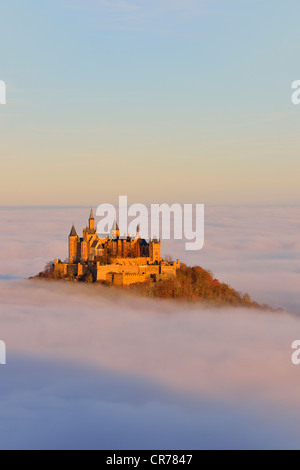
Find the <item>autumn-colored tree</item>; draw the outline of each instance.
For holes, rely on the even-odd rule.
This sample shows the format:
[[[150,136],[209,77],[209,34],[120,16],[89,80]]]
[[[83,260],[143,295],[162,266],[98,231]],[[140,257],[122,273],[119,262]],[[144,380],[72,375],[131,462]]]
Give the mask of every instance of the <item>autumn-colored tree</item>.
[[[176,278],[161,280],[149,286],[141,285],[134,287],[138,291],[154,297],[173,299],[196,300],[202,300],[215,305],[225,305],[253,307],[255,308],[260,307],[257,303],[253,302],[248,294],[243,295],[228,285],[219,281],[213,277],[212,273],[198,266],[189,267],[183,264],[177,272]]]

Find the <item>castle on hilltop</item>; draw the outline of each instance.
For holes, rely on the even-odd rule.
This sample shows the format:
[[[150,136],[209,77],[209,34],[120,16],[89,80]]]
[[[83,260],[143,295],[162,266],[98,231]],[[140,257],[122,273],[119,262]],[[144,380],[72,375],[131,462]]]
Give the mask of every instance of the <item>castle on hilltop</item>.
[[[69,257],[68,262],[63,263],[55,259],[54,266],[54,275],[59,278],[82,279],[88,278],[92,281],[105,281],[111,284],[122,285],[126,285],[148,281],[152,282],[176,276],[177,269],[180,269],[180,259],[175,262],[168,262],[161,257],[161,241],[154,239],[148,242],[140,237],[140,230],[138,225],[135,237],[120,237],[119,227],[115,221],[109,236],[102,238],[97,233],[95,226],[95,220],[91,209],[88,225],[83,231],[82,239],[78,235],[73,224],[69,237]]]

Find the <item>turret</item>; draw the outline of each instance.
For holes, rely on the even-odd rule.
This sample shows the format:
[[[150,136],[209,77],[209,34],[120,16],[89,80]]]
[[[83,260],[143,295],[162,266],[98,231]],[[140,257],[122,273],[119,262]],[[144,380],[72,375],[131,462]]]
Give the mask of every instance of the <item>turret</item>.
[[[77,260],[78,262],[78,249],[79,239],[75,228],[73,224],[69,237],[69,263],[71,264],[76,262]]]
[[[118,225],[116,221],[115,220],[112,228],[110,232],[110,238],[113,239],[119,238],[120,233]]]
[[[136,239],[138,239],[140,238],[140,225],[137,226]]]
[[[93,213],[93,212],[92,208],[91,211],[89,221],[89,229],[91,230],[95,230],[95,221]]]
[[[161,242],[154,238],[149,244],[149,250],[150,258],[153,263],[156,262],[158,262],[158,264],[161,260]]]

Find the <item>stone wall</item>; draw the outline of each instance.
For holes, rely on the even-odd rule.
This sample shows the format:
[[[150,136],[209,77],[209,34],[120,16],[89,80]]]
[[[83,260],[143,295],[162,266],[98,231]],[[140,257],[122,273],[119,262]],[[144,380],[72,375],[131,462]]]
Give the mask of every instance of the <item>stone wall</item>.
[[[118,273],[117,273],[108,273],[107,276],[107,281],[112,284],[121,286],[133,284],[137,283],[141,283],[145,282],[149,280],[149,276],[141,274]]]

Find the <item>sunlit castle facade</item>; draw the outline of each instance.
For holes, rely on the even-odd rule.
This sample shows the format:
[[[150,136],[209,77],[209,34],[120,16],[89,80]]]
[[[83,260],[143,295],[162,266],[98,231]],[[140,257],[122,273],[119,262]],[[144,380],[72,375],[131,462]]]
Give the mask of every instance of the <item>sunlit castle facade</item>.
[[[90,215],[88,222],[88,226],[84,229],[82,239],[78,236],[74,225],[72,226],[68,241],[69,245],[69,258],[68,263],[62,263],[55,260],[55,274],[60,277],[83,278],[88,274],[93,277],[93,281],[104,281],[115,284],[129,284],[150,281],[154,282],[160,279],[172,276],[176,276],[176,272],[180,265],[180,259],[173,263],[165,261],[161,258],[161,242],[155,239],[149,242],[141,238],[139,226],[138,225],[135,238],[129,236],[120,238],[119,226],[115,222],[108,237],[102,238],[98,236],[95,226],[95,221],[92,209]]]

